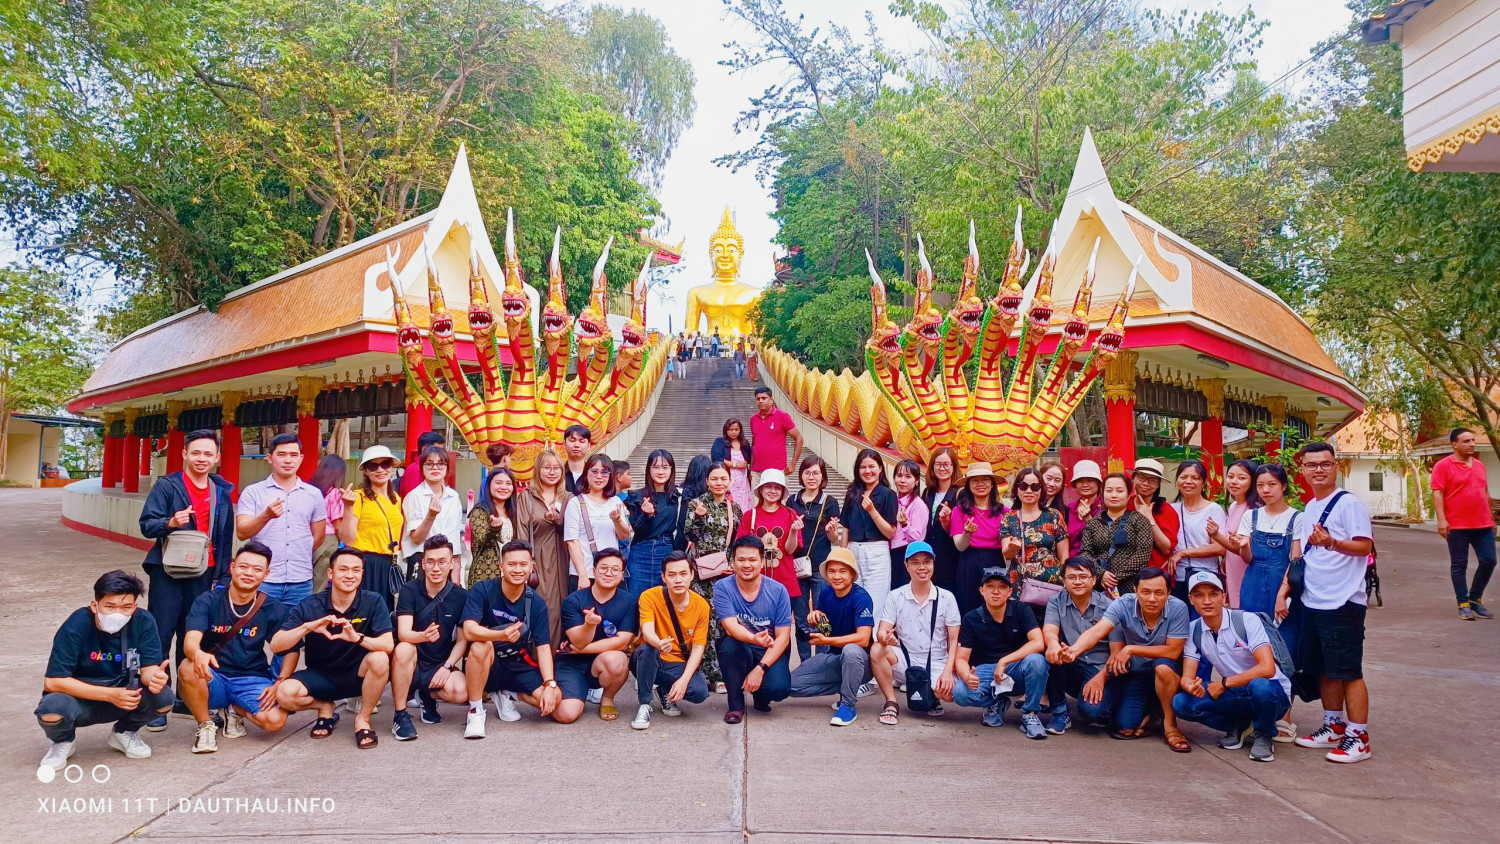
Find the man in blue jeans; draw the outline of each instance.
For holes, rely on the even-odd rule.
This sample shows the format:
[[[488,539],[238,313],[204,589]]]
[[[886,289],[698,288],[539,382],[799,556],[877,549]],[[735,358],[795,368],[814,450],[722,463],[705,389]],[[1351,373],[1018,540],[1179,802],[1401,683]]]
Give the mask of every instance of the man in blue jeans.
[[[713,607],[725,634],[718,646],[719,665],[727,689],[728,707],[724,719],[726,723],[737,724],[743,722],[745,694],[752,694],[757,712],[771,712],[771,702],[787,699],[790,689],[789,650],[793,620],[789,593],[780,583],[764,575],[764,545],[755,535],[749,535],[735,540],[730,551],[735,576],[721,578],[714,586]]]
[[[956,650],[955,673],[959,682],[954,684],[951,699],[958,706],[985,707],[982,722],[987,727],[1001,727],[1012,693],[1024,693],[1020,730],[1030,739],[1045,739],[1047,734],[1040,719],[1043,695],[1047,688],[1048,666],[1042,654],[1044,647],[1043,635],[1030,606],[1013,600],[1013,588],[1004,567],[991,567],[983,570],[980,591],[985,604],[963,615]]]
[[[1259,615],[1226,608],[1226,592],[1217,574],[1199,570],[1188,579],[1189,597],[1201,617],[1191,623],[1184,653],[1182,689],[1172,700],[1172,708],[1179,719],[1201,723],[1225,733],[1217,745],[1227,751],[1241,748],[1247,731],[1253,728],[1254,738],[1249,758],[1263,762],[1273,761],[1277,719],[1290,707],[1291,682],[1277,665],[1270,640]],[[1210,663],[1221,678],[1205,684],[1196,672],[1201,659]]]
[[[1046,607],[1042,630],[1046,648],[1044,655],[1049,664],[1048,697],[1052,711],[1046,727],[1048,734],[1061,735],[1071,726],[1067,703],[1069,694],[1078,700],[1078,713],[1087,726],[1106,726],[1114,705],[1112,690],[1107,687],[1104,667],[1110,655],[1109,646],[1102,642],[1072,660],[1063,660],[1064,649],[1102,619],[1111,601],[1096,589],[1097,573],[1092,561],[1086,557],[1074,556],[1065,561],[1063,568],[1064,591],[1051,597]]]
[[[1150,565],[1139,572],[1135,594],[1123,595],[1109,606],[1102,619],[1062,651],[1064,660],[1071,662],[1091,650],[1107,636],[1112,653],[1104,666],[1108,676],[1106,685],[1115,701],[1111,721],[1115,738],[1134,739],[1144,736],[1146,720],[1157,705],[1162,712],[1164,740],[1174,752],[1188,753],[1192,748],[1178,729],[1171,703],[1181,684],[1180,658],[1190,630],[1186,603],[1170,595],[1170,584],[1164,571]]]

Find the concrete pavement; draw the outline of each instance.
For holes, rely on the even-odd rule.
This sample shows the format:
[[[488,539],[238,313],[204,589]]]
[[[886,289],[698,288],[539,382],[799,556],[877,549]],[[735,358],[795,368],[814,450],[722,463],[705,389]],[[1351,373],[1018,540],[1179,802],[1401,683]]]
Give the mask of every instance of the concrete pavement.
[[[1186,724],[1194,752],[1174,755],[1155,737],[1128,743],[1078,731],[1039,742],[1026,741],[1011,722],[998,731],[979,726],[978,711],[954,709],[936,721],[906,715],[894,730],[876,724],[874,699],[862,701],[859,722],[845,730],[828,727],[828,699],[789,701],[734,728],[722,723],[722,696],[640,733],[629,729],[628,683],[619,723],[600,723],[593,707],[577,725],[559,726],[534,718],[504,725],[491,715],[487,740],[463,741],[461,707],[445,707],[443,725],[418,725],[422,738],[402,745],[389,736],[390,701],[374,719],[382,741],[373,752],[355,749],[348,715],[328,741],[309,740],[306,714],[276,737],[221,738],[219,753],[193,757],[191,719],[174,716],[166,733],[144,734],[156,752],[150,760],[130,761],[104,747],[105,727],[82,730],[75,758],[83,781],[40,783],[34,772],[47,744],[32,715],[52,634],[68,611],[87,602],[93,578],[112,567],[138,570],[141,553],[70,531],[58,524],[59,492],[0,489],[0,710],[15,727],[0,765],[0,840],[255,840],[632,840],[676,842],[969,841],[1427,841],[1491,837],[1500,821],[1492,790],[1500,772],[1500,741],[1488,722],[1500,693],[1500,622],[1456,621],[1441,540],[1425,532],[1377,528],[1387,607],[1371,611],[1367,664],[1372,693],[1373,760],[1349,767],[1327,764],[1318,753],[1280,744],[1272,765],[1212,747],[1215,735]],[[1321,717],[1315,705],[1297,704],[1294,719],[1306,726]]]

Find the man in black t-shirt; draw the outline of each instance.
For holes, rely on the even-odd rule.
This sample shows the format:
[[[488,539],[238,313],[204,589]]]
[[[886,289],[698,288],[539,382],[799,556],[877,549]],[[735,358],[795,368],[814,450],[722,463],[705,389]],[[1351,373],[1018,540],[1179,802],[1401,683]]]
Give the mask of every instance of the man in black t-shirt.
[[[519,712],[509,718],[498,699],[501,692],[511,692],[530,705],[536,706],[543,717],[555,717],[562,694],[554,673],[552,651],[548,640],[549,618],[545,600],[526,583],[534,567],[531,544],[523,540],[512,540],[501,548],[501,577],[477,582],[469,591],[463,614],[463,635],[470,643],[464,665],[469,705],[464,738],[480,739],[485,737],[484,693],[492,693],[502,720],[518,720]]]
[[[355,715],[356,746],[361,749],[375,748],[379,739],[371,728],[370,715],[389,679],[390,653],[394,648],[391,620],[386,600],[378,593],[362,590],[363,558],[352,548],[336,550],[330,562],[328,590],[309,596],[288,612],[281,629],[272,639],[272,649],[283,656],[301,646],[306,667],[279,684],[277,702],[287,713],[316,708],[318,714],[309,735],[318,740],[331,735],[338,720],[334,713],[334,702],[343,698],[360,697],[362,707]]]
[[[265,647],[285,619],[287,608],[259,591],[268,574],[273,551],[262,543],[251,539],[239,549],[230,565],[228,588],[212,590],[197,597],[188,612],[184,645],[186,656],[179,668],[179,688],[183,700],[198,724],[193,753],[216,752],[218,727],[210,716],[211,710],[221,710],[224,738],[238,738],[246,735],[245,719],[268,732],[277,732],[286,724],[286,713],[276,705],[277,686],[296,669],[296,655],[282,661],[279,676],[273,677]]]
[[[624,573],[624,559],[617,549],[606,548],[599,551],[594,558],[594,584],[569,595],[562,604],[562,626],[565,636],[564,651],[557,659],[557,675],[563,698],[554,717],[560,723],[571,723],[583,714],[586,697],[591,688],[601,688],[600,718],[611,722],[619,716],[613,699],[628,677],[630,661],[627,653],[639,627],[638,600],[636,595],[620,588]]]
[[[114,724],[107,744],[132,759],[149,758],[152,749],[139,737],[139,730],[151,720],[170,712],[174,697],[161,666],[163,655],[156,620],[137,604],[145,588],[139,578],[117,569],[99,577],[94,584],[94,601],[72,613],[55,634],[45,674],[42,698],[34,713],[52,744],[42,761],[42,768],[55,772],[65,769],[74,750],[77,727],[106,723]]]
[[[980,592],[985,604],[962,617],[955,663],[955,673],[959,681],[954,685],[952,699],[959,706],[984,707],[983,724],[990,727],[1000,727],[1012,693],[1024,693],[1020,730],[1031,739],[1044,739],[1047,734],[1040,717],[1048,675],[1048,666],[1043,653],[1046,643],[1031,606],[1012,600],[1013,587],[1003,566],[983,569]]]
[[[404,584],[397,596],[395,621],[397,639],[391,673],[392,690],[395,709],[392,731],[397,740],[410,740],[418,736],[407,707],[410,692],[415,687],[422,706],[422,723],[433,724],[442,722],[436,706],[438,700],[459,704],[467,701],[466,680],[460,666],[467,643],[461,634],[461,619],[468,592],[453,581],[454,549],[447,537],[431,536],[424,543],[420,577]]]

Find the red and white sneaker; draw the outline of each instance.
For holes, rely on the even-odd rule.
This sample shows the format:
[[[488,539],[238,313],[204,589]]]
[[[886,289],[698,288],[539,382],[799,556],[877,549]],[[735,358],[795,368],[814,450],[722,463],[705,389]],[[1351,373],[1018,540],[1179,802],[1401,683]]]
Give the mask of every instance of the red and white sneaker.
[[[1319,749],[1330,749],[1339,747],[1345,738],[1346,724],[1341,721],[1330,724],[1325,722],[1314,732],[1305,736],[1300,736],[1295,739],[1295,744],[1301,747]]]
[[[1370,758],[1371,752],[1368,734],[1350,731],[1344,737],[1340,745],[1325,755],[1328,761],[1339,763],[1356,763]]]

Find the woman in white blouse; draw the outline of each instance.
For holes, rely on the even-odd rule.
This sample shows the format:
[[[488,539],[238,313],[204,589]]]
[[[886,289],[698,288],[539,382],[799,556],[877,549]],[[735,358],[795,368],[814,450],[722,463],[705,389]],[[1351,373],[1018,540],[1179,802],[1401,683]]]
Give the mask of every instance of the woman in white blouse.
[[[458,492],[445,484],[448,466],[446,450],[438,446],[430,446],[421,452],[418,459],[418,467],[424,482],[410,491],[403,500],[402,507],[406,529],[402,534],[401,551],[407,569],[405,573],[407,579],[415,578],[422,553],[423,544],[429,537],[440,536],[447,538],[466,566],[469,556],[463,542],[466,514]],[[461,582],[463,566],[455,566],[452,575],[455,583]]]
[[[613,462],[606,454],[594,454],[585,461],[579,493],[569,500],[564,516],[563,537],[569,552],[574,590],[588,588],[592,582],[594,554],[607,548],[619,548],[619,542],[630,538],[633,532],[628,519],[628,512],[623,503],[615,494]]]

